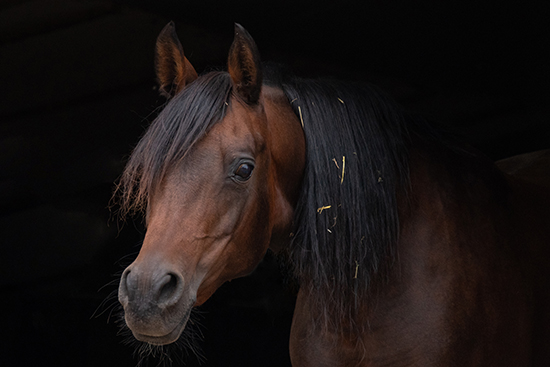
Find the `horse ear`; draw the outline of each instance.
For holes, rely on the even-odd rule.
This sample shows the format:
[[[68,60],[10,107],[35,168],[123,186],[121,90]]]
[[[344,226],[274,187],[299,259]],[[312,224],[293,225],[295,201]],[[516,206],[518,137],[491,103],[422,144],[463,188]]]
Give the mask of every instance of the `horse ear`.
[[[228,63],[228,70],[238,95],[249,104],[255,104],[258,102],[262,84],[262,73],[260,61],[260,56],[256,44],[248,32],[240,24],[235,24],[235,36],[229,52]]]
[[[159,84],[159,92],[167,98],[171,98],[181,90],[188,84],[195,80],[198,76],[192,65],[184,55],[182,46],[175,31],[175,24],[171,21],[164,27],[157,38],[155,60],[156,72]]]

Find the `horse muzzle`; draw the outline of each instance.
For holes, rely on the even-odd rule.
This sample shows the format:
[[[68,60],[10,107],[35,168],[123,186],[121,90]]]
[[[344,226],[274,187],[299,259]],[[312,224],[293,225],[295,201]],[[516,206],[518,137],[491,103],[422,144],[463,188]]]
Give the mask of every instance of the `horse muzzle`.
[[[183,276],[178,271],[166,271],[153,267],[142,269],[136,264],[132,264],[123,273],[119,287],[119,301],[124,308],[125,322],[132,332],[135,338],[141,341],[157,345],[163,345],[171,343],[177,340],[184,329],[197,296],[186,287]]]

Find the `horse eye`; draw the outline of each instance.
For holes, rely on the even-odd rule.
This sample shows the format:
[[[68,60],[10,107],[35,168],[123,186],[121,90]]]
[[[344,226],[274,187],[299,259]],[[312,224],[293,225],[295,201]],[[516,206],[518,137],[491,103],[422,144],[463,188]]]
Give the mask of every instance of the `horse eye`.
[[[244,163],[239,166],[235,172],[235,176],[240,180],[245,180],[249,179],[251,175],[254,168],[255,167],[251,164],[247,163]]]

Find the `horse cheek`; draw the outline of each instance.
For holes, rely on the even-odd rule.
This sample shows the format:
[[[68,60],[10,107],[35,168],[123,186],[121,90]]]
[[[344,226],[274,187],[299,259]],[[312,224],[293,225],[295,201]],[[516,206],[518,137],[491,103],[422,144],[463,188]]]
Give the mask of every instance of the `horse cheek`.
[[[265,254],[269,245],[271,234],[271,230],[269,220],[269,204],[267,199],[258,199],[256,203],[256,209],[250,211],[247,220],[242,223],[241,228],[245,234],[243,240],[236,244],[239,248],[237,255],[241,262],[240,266],[242,269],[238,276],[244,276],[249,274],[254,270]]]

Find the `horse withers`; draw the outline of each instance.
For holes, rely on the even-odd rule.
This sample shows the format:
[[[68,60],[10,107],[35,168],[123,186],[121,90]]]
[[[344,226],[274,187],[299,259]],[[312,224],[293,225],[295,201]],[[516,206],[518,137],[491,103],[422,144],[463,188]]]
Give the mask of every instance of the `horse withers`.
[[[124,309],[126,323],[137,340],[158,346],[175,342],[186,326],[192,308],[204,303],[224,282],[251,273],[269,248],[284,253],[300,286],[291,330],[290,351],[293,366],[546,366],[550,364],[550,294],[549,281],[550,208],[549,151],[499,162],[500,169],[479,153],[445,135],[421,119],[402,112],[389,98],[372,86],[328,80],[306,80],[290,76],[276,68],[263,68],[253,38],[238,24],[228,58],[228,71],[198,75],[186,57],[171,22],[158,37],[156,65],[161,92],[170,100],[134,149],[119,184],[122,210],[144,212],[148,231],[137,259],[122,273],[118,297]]]

